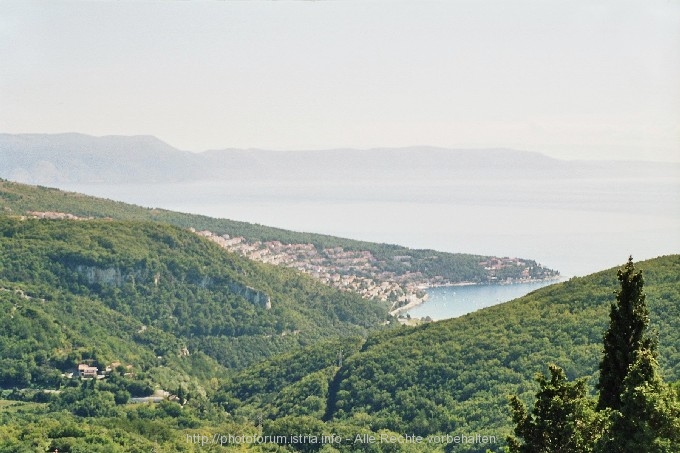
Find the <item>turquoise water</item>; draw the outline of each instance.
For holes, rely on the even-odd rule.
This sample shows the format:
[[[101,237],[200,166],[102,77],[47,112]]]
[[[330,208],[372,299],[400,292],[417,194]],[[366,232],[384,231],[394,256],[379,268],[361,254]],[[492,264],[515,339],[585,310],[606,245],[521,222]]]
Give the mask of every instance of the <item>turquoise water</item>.
[[[429,297],[427,302],[407,312],[412,318],[421,318],[429,316],[432,320],[439,320],[458,317],[476,310],[509,301],[527,294],[539,288],[555,283],[556,282],[536,282],[508,285],[478,285],[443,287],[432,288],[427,290]]]

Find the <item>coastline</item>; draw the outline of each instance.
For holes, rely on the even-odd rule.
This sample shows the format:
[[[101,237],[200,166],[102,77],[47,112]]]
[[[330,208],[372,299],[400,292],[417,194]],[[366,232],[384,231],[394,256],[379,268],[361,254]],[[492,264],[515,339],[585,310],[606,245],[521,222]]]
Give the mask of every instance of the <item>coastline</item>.
[[[503,286],[525,284],[544,282],[552,282],[557,283],[565,280],[565,278],[558,275],[558,276],[541,279],[534,279],[523,281],[500,282],[496,283],[485,283],[463,282],[427,285],[419,285],[417,289],[425,291],[432,288],[460,287],[471,286],[493,286],[491,285]],[[423,304],[429,300],[429,294],[426,293],[424,297],[415,299],[404,305],[390,311],[389,314],[396,317],[406,312]]]
[[[501,281],[490,283],[468,282],[447,283],[435,284],[423,284],[418,286],[418,289],[426,290],[432,288],[452,287],[467,286],[485,286],[496,285],[501,286],[533,283],[540,282],[547,282],[552,281],[557,282],[569,280],[569,277],[565,277],[561,275],[555,275],[557,276],[542,278],[534,278],[527,280],[521,280]]]
[[[395,309],[390,311],[389,314],[396,317],[400,314],[411,309],[421,305],[425,303],[429,299],[429,295],[425,293],[425,296],[421,298],[416,298],[412,300],[405,305],[398,307]]]
[[[198,231],[192,227],[188,229],[194,233],[206,238],[227,250],[258,262],[289,267],[310,275],[323,283],[343,291],[355,292],[365,299],[376,299],[384,302],[389,300],[393,301],[388,310],[389,315],[397,316],[423,304],[429,299],[427,289],[441,287],[457,287],[481,285],[506,285],[558,279],[560,274],[538,265],[542,277],[547,271],[551,277],[541,278],[532,278],[532,265],[518,258],[502,258],[492,257],[480,263],[484,268],[488,281],[483,283],[468,281],[449,282],[447,277],[439,275],[429,276],[407,270],[400,273],[389,269],[385,262],[377,260],[372,252],[364,250],[346,250],[340,247],[321,249],[310,243],[299,243],[291,244],[278,241],[250,241],[241,236],[233,237],[227,234],[216,234],[209,230]],[[521,269],[520,274],[497,281],[496,271],[509,267]],[[407,260],[410,268],[413,255],[395,257],[399,262]]]

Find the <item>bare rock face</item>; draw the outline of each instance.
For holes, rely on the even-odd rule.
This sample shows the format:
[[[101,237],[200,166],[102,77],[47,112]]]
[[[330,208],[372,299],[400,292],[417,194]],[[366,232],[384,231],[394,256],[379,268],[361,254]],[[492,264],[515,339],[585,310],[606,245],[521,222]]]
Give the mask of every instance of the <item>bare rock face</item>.
[[[128,281],[138,281],[143,280],[146,276],[139,272],[134,271],[125,273],[118,267],[101,267],[79,264],[75,266],[75,271],[79,274],[83,276],[89,285],[96,285],[94,284],[121,287]],[[270,310],[272,306],[271,298],[267,293],[235,281],[227,283],[228,290],[242,297],[254,305]],[[210,287],[215,287],[215,283],[213,279],[208,277],[204,277],[195,283],[202,288],[206,289]],[[160,274],[156,274],[147,276],[157,286],[160,281]]]
[[[233,282],[228,285],[230,290],[244,298],[255,305],[261,306],[267,310],[271,309],[271,299],[267,293],[253,288],[249,286],[244,285],[234,282]]]
[[[119,268],[110,267],[106,268],[102,268],[94,266],[77,265],[75,269],[78,273],[84,276],[89,284],[102,284],[119,287],[123,285],[125,281],[125,277]]]

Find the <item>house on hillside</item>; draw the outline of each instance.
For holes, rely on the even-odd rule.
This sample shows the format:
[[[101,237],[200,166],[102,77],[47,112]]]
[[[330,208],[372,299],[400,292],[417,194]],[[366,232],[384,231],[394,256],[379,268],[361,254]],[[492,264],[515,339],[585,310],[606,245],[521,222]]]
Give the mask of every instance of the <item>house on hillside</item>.
[[[80,377],[87,378],[97,378],[98,372],[98,368],[96,367],[92,367],[86,364],[79,364],[78,367],[78,373]]]

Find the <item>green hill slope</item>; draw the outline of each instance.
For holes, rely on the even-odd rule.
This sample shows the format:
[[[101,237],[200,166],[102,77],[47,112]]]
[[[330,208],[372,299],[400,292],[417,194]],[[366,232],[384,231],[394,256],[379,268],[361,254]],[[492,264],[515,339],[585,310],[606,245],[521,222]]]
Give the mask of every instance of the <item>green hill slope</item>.
[[[108,344],[108,338],[117,336],[133,341],[137,347],[121,346],[121,350],[144,350],[156,356],[172,357],[186,346],[190,356],[199,351],[226,367],[239,368],[279,352],[324,338],[363,334],[386,319],[386,307],[351,294],[340,292],[293,271],[255,263],[228,253],[209,241],[175,227],[141,222],[21,220],[0,217],[0,288],[7,290],[0,293],[7,308],[2,315],[7,325],[16,327],[12,317],[14,310],[31,325],[31,334],[50,335],[50,342],[39,344],[44,361],[58,363],[54,351],[76,349],[76,343],[95,350],[109,360],[123,359]],[[16,290],[21,290],[33,297],[18,304]],[[4,341],[17,336],[10,330]],[[75,336],[66,338],[64,333],[73,331]],[[29,371],[35,381],[37,370]]]
[[[173,226],[147,222],[99,220],[80,221],[23,219],[0,215],[0,452],[49,451],[152,451],[206,451],[205,446],[188,442],[186,435],[229,432],[256,433],[254,424],[242,418],[235,420],[207,399],[222,380],[239,369],[268,357],[333,338],[362,337],[388,319],[386,306],[327,286],[292,270],[256,263],[227,252],[205,238]],[[130,397],[146,397],[158,389],[189,395],[189,402],[183,406],[167,400],[154,407],[147,404],[126,404]],[[104,379],[80,381],[75,367],[82,362],[101,371],[111,368]]]
[[[293,271],[258,264],[230,254],[189,231],[148,222],[20,220],[0,217],[0,387],[63,388],[59,396],[27,396],[39,403],[1,403],[0,451],[32,451],[38,447],[96,451],[142,451],[130,445],[190,452],[199,448],[185,436],[194,433],[216,434],[317,435],[430,435],[435,434],[496,436],[500,443],[511,430],[507,396],[515,393],[530,402],[537,388],[532,376],[554,362],[565,368],[570,378],[586,375],[596,378],[602,338],[617,281],[614,269],[540,289],[520,299],[454,319],[415,327],[399,327],[364,335],[385,318],[385,308],[347,293],[338,292]],[[644,273],[652,323],[659,335],[661,363],[668,381],[680,379],[680,254],[637,263]],[[90,386],[60,376],[82,361],[102,367],[115,361],[132,367],[133,377],[110,377]],[[501,444],[374,446],[345,442],[339,451],[482,451]],[[167,401],[155,406],[118,404],[117,398],[147,394],[154,386],[176,391],[181,386],[193,396],[184,407]],[[318,451],[322,445],[300,444],[285,447],[289,450]],[[23,398],[14,391],[4,390],[4,397]],[[252,446],[254,452],[275,449]],[[239,450],[241,445],[218,449]],[[262,432],[255,426],[262,417]],[[190,355],[179,354],[186,346]]]
[[[373,433],[385,429],[399,433],[468,435],[477,434],[504,438],[512,429],[508,406],[508,394],[518,394],[527,401],[532,401],[537,388],[533,378],[536,372],[547,373],[547,364],[555,363],[565,368],[569,378],[590,376],[593,391],[602,349],[602,336],[608,322],[609,307],[618,284],[615,268],[585,277],[543,288],[517,300],[478,311],[462,317],[412,328],[404,327],[371,335],[362,345],[344,346],[345,356],[342,368],[337,367],[337,352],[341,346],[329,347],[325,358],[312,353],[288,357],[285,363],[296,363],[307,372],[307,387],[315,381],[313,396],[325,399],[325,408],[300,404],[292,411],[284,395],[299,394],[302,380],[274,380],[275,384],[268,387],[262,379],[271,374],[261,370],[280,370],[281,364],[275,361],[263,363],[238,375],[218,392],[218,400],[237,413],[249,414],[261,411],[274,419],[283,415],[325,417],[328,427],[350,426],[354,429],[369,428]],[[638,263],[645,276],[645,287],[653,328],[657,330],[660,343],[660,361],[669,382],[680,378],[680,256],[674,255]],[[488,445],[456,445],[456,451],[485,451]],[[299,370],[287,369],[285,376],[297,376]],[[282,426],[279,418],[272,426]]]
[[[334,402],[331,414],[334,419],[352,418],[362,413],[371,413],[376,427],[389,426],[398,431],[422,433],[435,432],[508,432],[507,395],[515,392],[531,400],[535,391],[530,378],[537,372],[545,372],[547,363],[555,363],[563,367],[570,378],[582,376],[596,377],[612,294],[617,287],[615,269],[603,272],[542,289],[518,300],[476,312],[463,317],[414,329],[379,334],[369,339],[360,353],[346,360],[335,390],[329,397]],[[675,255],[637,264],[646,277],[647,302],[651,312],[652,326],[659,331],[661,363],[669,380],[680,379],[680,277],[680,256]]]

